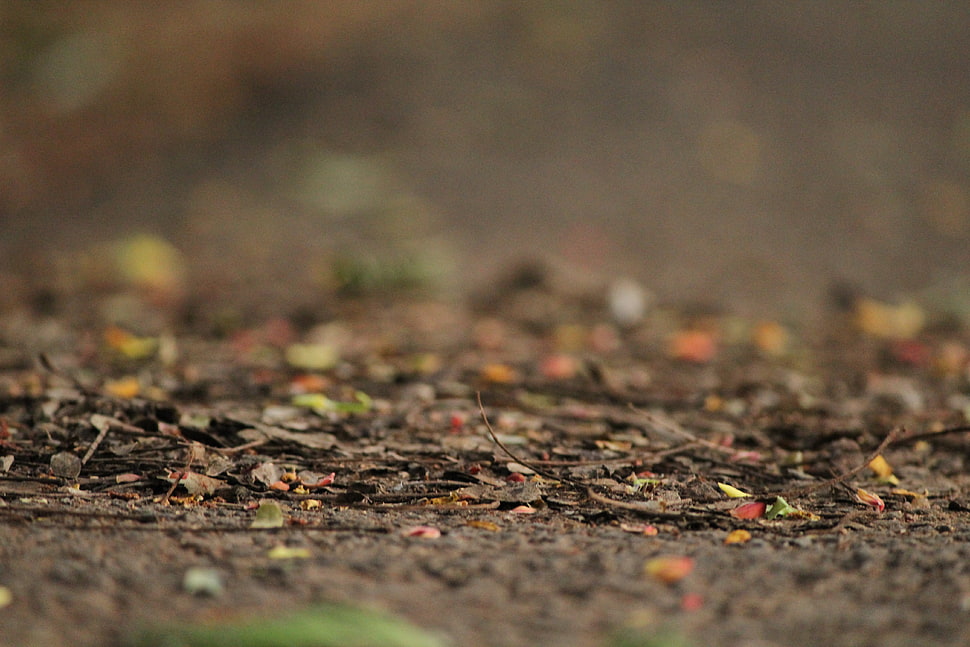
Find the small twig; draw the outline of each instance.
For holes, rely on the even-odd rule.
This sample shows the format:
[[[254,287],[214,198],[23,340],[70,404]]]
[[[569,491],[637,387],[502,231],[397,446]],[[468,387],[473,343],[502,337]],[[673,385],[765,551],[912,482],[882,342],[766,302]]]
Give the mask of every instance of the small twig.
[[[674,421],[647,411],[638,408],[630,403],[629,408],[643,417],[649,422],[672,435],[681,439],[687,441],[686,445],[699,445],[716,451],[725,454],[731,455],[735,454],[737,450],[730,448],[700,437],[688,431]],[[675,447],[670,450],[680,450],[680,447]]]
[[[900,438],[894,441],[894,444],[902,445],[924,440],[931,440],[942,436],[970,432],[970,425],[963,425],[947,428],[934,432],[926,432],[918,433]]]
[[[160,501],[160,504],[167,505],[170,498],[181,481],[189,471],[194,460],[193,452],[189,451],[187,461],[183,470],[174,477],[172,485]]]
[[[835,487],[844,485],[844,481],[854,476],[866,468],[873,460],[884,452],[887,447],[895,442],[903,428],[896,428],[889,432],[876,448],[868,455],[864,461],[855,467],[841,474],[826,480],[802,487],[775,493],[767,493],[759,496],[779,496],[783,498],[793,496],[802,496],[827,487]]]
[[[97,436],[90,446],[81,460],[81,464],[85,465],[88,461],[91,458],[102,442],[111,428],[113,421],[112,422],[108,422],[102,425]]]
[[[86,396],[94,396],[99,395],[98,390],[87,386],[81,383],[77,377],[56,366],[46,353],[42,352],[38,354],[37,358],[42,367],[51,374],[64,379],[70,382],[72,386]]]
[[[587,488],[586,493],[591,500],[616,508],[631,511],[658,519],[669,520],[708,519],[713,516],[717,516],[716,512],[712,511],[707,513],[697,513],[685,510],[675,511],[656,510],[646,503],[625,502],[607,497],[596,492],[591,488]]]
[[[491,425],[485,411],[480,392],[477,392],[477,401],[482,419],[493,442],[508,456],[514,461],[530,469],[539,475],[550,480],[569,483],[576,486],[582,485],[570,479],[557,476],[547,472],[537,465],[515,455],[498,437]]]

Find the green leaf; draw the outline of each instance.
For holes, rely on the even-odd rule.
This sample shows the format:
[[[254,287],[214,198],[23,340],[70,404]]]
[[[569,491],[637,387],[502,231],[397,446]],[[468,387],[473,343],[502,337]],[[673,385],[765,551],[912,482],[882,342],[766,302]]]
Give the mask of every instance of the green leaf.
[[[373,400],[365,393],[357,390],[354,394],[355,401],[349,402],[334,401],[319,393],[301,394],[293,397],[292,404],[309,408],[319,415],[330,413],[353,414],[365,413],[373,407]]]
[[[765,513],[765,517],[770,520],[780,516],[785,516],[796,511],[796,509],[789,505],[784,498],[777,496],[775,500]]]
[[[167,625],[137,633],[124,643],[125,647],[169,647],[175,645],[182,647],[444,647],[446,643],[439,637],[396,618],[351,607],[334,605],[315,607],[302,612],[283,616],[246,619],[230,624],[210,624],[179,626]]]
[[[269,501],[265,501],[260,503],[253,521],[250,527],[254,529],[258,529],[279,528],[283,526],[284,522],[283,512],[278,503]]]

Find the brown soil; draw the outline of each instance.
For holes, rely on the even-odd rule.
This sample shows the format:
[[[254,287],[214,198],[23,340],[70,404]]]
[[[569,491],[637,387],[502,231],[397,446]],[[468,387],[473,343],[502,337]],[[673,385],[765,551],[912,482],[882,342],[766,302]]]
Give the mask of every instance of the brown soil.
[[[587,336],[560,355],[565,333],[556,315],[570,312],[570,299],[532,286],[492,303],[490,312],[416,299],[393,303],[346,301],[329,323],[343,358],[333,368],[313,373],[332,402],[353,403],[356,390],[374,399],[367,412],[315,411],[291,406],[293,389],[308,382],[282,355],[296,337],[278,322],[222,340],[186,334],[165,342],[179,349],[140,360],[124,356],[124,347],[38,317],[6,331],[18,344],[5,346],[0,409],[7,469],[2,476],[2,583],[13,597],[0,614],[5,645],[117,645],[136,626],[265,616],[317,602],[346,602],[389,610],[463,645],[605,645],[620,630],[644,637],[671,630],[697,645],[861,645],[964,644],[968,638],[966,442],[953,406],[966,382],[892,359],[886,345],[850,332],[836,311],[825,342],[795,341],[788,352],[769,358],[748,343],[724,341],[714,360],[697,364],[669,358],[660,331],[674,313],[656,311],[631,330],[612,327],[606,310],[591,308],[569,330],[616,334],[613,347],[591,348]],[[773,502],[779,493],[800,512],[772,519],[737,519],[729,513],[743,501]],[[685,578],[665,583],[646,573],[645,563],[659,556],[689,556],[695,567]],[[223,593],[209,598],[185,590],[182,577],[193,567],[215,567],[223,578]],[[279,529],[251,529],[256,502],[278,501],[286,521]],[[899,485],[878,482],[866,463],[882,442]],[[273,559],[267,552],[278,545],[309,550],[302,559]],[[142,393],[130,398],[115,395],[124,376],[134,376]],[[854,492],[860,487],[882,498],[885,511],[862,503]],[[730,499],[716,485],[727,482],[754,495],[752,499]],[[516,312],[538,312],[540,301],[553,318],[524,321]],[[547,363],[550,356],[575,358],[574,372]],[[491,438],[475,399],[478,391],[498,439]],[[51,350],[39,366],[28,351],[42,343]],[[725,544],[729,532],[750,531],[748,542]],[[421,525],[440,530],[440,537],[413,536]],[[87,460],[72,466],[63,453]],[[193,474],[173,488],[175,475]]]
[[[95,0],[53,8],[40,3],[0,3],[0,627],[0,645],[129,645],[136,629],[266,618],[332,601],[382,609],[463,646],[599,646],[964,645],[970,643],[970,530],[966,427],[970,412],[970,305],[965,255],[970,239],[970,86],[966,82],[970,13],[958,3],[811,4],[468,2],[303,3],[291,12],[254,4],[189,3],[182,8]],[[620,275],[642,284],[646,312],[619,316],[604,303]],[[740,519],[733,511],[746,502],[774,505],[780,495],[792,508],[786,516]],[[215,569],[221,590],[195,595],[184,579],[197,568]],[[252,528],[258,505],[278,504],[283,527]],[[866,466],[879,449],[897,483]],[[649,573],[666,556],[690,573]],[[498,280],[519,258],[534,263]],[[730,499],[719,482],[752,494]],[[306,551],[279,558],[278,546]]]

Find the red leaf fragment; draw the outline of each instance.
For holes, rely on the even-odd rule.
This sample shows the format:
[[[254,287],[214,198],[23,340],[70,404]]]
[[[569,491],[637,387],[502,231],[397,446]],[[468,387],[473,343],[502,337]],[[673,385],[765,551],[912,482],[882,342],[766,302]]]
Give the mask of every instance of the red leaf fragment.
[[[402,534],[406,537],[414,537],[426,539],[435,539],[440,537],[441,533],[438,528],[430,526],[414,526],[404,530]]]
[[[880,513],[884,511],[885,507],[884,501],[877,495],[860,488],[855,491],[856,497],[859,502],[877,509],[875,510]]]
[[[704,599],[702,595],[698,593],[687,593],[681,598],[680,605],[682,610],[690,612],[692,611],[696,611],[702,608],[704,604]]]
[[[767,506],[764,502],[757,501],[743,504],[731,510],[730,515],[738,519],[756,519],[764,516]]]

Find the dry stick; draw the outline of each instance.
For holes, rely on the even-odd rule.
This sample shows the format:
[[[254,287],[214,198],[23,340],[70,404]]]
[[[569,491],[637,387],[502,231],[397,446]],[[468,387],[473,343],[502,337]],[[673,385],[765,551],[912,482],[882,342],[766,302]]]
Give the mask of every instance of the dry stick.
[[[555,481],[566,482],[576,486],[582,485],[567,478],[558,477],[544,470],[538,466],[516,456],[498,437],[491,425],[485,411],[481,396],[481,392],[477,392],[477,401],[482,419],[493,442],[507,455],[514,461],[532,470],[537,474],[551,480]]]
[[[954,427],[946,428],[936,432],[923,432],[897,439],[893,444],[908,444],[923,440],[928,440],[945,435],[970,432],[970,425],[963,425]]]
[[[106,436],[111,427],[111,422],[103,425],[95,439],[89,447],[87,451],[81,460],[81,464],[85,465],[98,448]]]
[[[900,426],[890,431],[880,443],[861,464],[845,472],[830,479],[802,487],[775,493],[764,493],[756,496],[770,496],[779,497],[802,496],[824,488],[844,485],[844,481],[856,475],[864,469],[890,445],[894,443],[899,434],[904,430]]]
[[[725,454],[733,454],[737,451],[709,440],[701,438],[688,431],[674,421],[643,410],[638,408],[632,404],[629,404],[630,409],[642,416],[648,421],[678,437],[686,441],[688,445],[699,445],[719,452]],[[676,447],[671,450],[679,450],[681,447]]]

